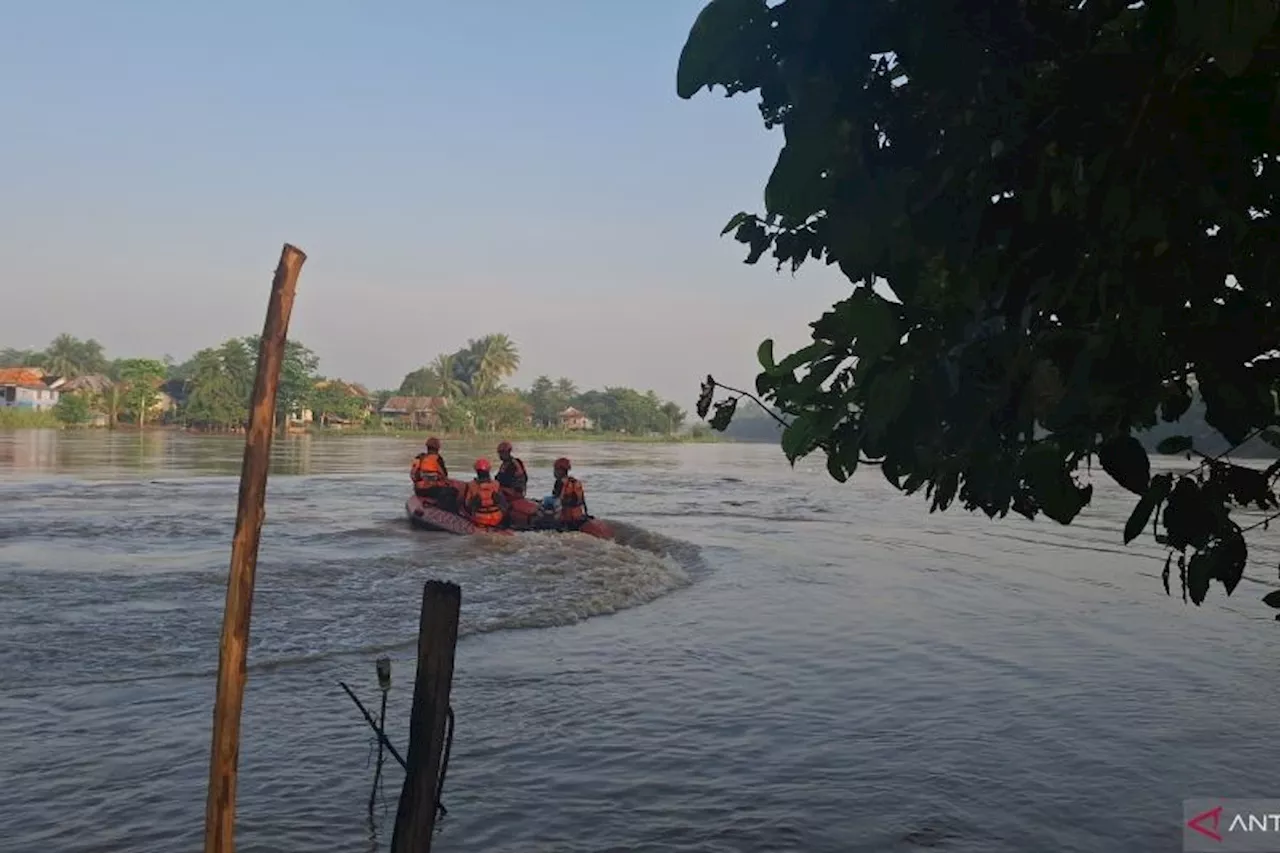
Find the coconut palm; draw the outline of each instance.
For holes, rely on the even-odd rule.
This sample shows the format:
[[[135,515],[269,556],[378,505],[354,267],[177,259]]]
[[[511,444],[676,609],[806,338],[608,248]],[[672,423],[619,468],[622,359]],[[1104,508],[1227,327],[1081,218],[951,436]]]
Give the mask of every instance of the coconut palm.
[[[106,366],[101,344],[93,339],[82,341],[66,333],[56,336],[44,353],[43,366],[46,371],[55,375],[70,378],[100,372]]]
[[[448,399],[452,400],[464,395],[467,389],[465,380],[460,377],[458,367],[458,360],[456,354],[440,354],[428,369],[431,376],[437,386],[439,395]]]
[[[469,341],[467,349],[472,363],[471,386],[472,393],[476,396],[484,396],[493,393],[500,387],[502,380],[514,373],[519,368],[520,358],[516,344],[505,334],[491,334],[477,340]]]

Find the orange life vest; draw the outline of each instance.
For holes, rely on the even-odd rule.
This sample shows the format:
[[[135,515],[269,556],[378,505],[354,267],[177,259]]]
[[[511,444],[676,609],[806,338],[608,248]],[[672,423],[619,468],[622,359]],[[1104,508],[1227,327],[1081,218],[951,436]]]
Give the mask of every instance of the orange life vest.
[[[575,523],[585,519],[586,514],[584,489],[580,481],[571,476],[566,476],[562,482],[559,498],[561,503],[560,519],[562,522]]]
[[[495,527],[502,523],[504,513],[498,499],[501,487],[493,480],[480,481],[474,480],[467,484],[464,500],[464,504],[471,515],[471,519],[475,524],[486,527]]]
[[[513,457],[510,461],[502,463],[496,478],[503,489],[516,497],[524,497],[526,492],[528,476],[523,462],[518,458]]]
[[[440,454],[433,452],[429,452],[417,455],[411,470],[411,478],[415,483],[423,486],[434,485],[442,485],[446,479],[445,471]]]

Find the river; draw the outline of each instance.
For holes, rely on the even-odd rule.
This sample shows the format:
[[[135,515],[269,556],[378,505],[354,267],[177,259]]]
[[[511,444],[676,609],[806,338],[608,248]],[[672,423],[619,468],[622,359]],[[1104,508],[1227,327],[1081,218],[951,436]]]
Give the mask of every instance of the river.
[[[394,438],[297,438],[277,442],[254,606],[238,805],[238,851],[385,851],[402,776],[392,761],[372,820],[366,812],[373,774],[371,734],[337,680],[376,704],[375,657],[393,658],[388,730],[405,745],[422,581],[453,578],[463,587],[463,624],[453,688],[457,723],[437,850],[446,853],[649,851],[856,853],[863,851],[1167,851],[1180,848],[1183,797],[1280,797],[1280,747],[1265,728],[1276,707],[1275,653],[1280,627],[1259,599],[1277,573],[1274,539],[1255,537],[1249,577],[1229,600],[1216,583],[1204,608],[1164,596],[1156,546],[1119,540],[1132,499],[1100,482],[1094,504],[1073,527],[952,512],[929,515],[922,497],[901,497],[872,469],[839,486],[816,458],[791,467],[767,445],[518,444],[540,492],[554,456],[571,454],[594,514],[620,523],[623,545],[576,536],[460,537],[409,530],[401,513],[414,441]],[[0,851],[170,852],[200,849],[214,680],[242,439],[30,431],[0,434]],[[478,449],[447,443],[444,454],[459,471]]]

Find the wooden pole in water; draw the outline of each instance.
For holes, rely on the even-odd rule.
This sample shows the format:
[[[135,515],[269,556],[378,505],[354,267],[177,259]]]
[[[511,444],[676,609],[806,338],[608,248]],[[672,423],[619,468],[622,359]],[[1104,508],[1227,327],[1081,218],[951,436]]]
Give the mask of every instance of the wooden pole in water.
[[[219,653],[219,663],[213,720],[204,845],[204,853],[233,853],[238,758],[252,599],[267,485],[277,392],[290,317],[300,270],[307,257],[304,252],[289,244],[284,245],[273,280],[260,345],[243,462]]]
[[[443,752],[460,612],[461,590],[455,583],[428,581],[424,587],[420,624],[417,666],[411,715],[406,775],[399,802],[390,853],[430,853],[439,795],[438,784]]]

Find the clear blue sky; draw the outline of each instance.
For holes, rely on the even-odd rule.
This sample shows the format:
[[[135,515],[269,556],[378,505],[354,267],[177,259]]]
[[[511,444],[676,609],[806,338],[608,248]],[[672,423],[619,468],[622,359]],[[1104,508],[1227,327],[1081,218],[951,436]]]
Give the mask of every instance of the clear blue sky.
[[[170,354],[181,360],[198,348],[260,329],[272,269],[285,240],[308,251],[290,334],[319,352],[324,373],[391,388],[407,371],[486,332],[506,331],[522,348],[521,384],[541,373],[572,376],[586,387],[617,383],[652,389],[689,407],[705,373],[750,384],[758,340],[772,334],[786,347],[804,343],[808,323],[849,288],[832,269],[817,267],[796,277],[742,264],[742,247],[717,233],[738,209],[758,210],[781,135],[764,131],[753,98],[724,99],[720,92],[681,102],[673,91],[677,56],[702,0],[551,0],[242,2],[53,0],[0,6],[0,289],[6,307],[0,346],[42,346],[59,331],[102,340],[112,355]]]

